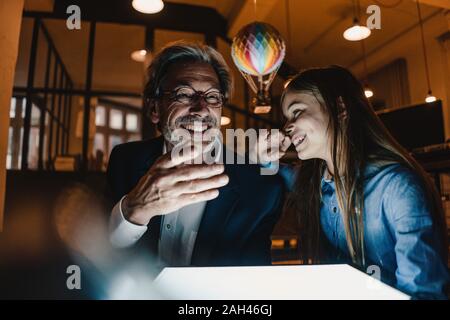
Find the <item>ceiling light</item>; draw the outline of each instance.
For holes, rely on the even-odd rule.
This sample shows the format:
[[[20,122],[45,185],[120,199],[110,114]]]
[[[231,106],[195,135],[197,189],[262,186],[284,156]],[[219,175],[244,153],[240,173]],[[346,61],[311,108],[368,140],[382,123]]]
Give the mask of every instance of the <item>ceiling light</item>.
[[[359,41],[365,39],[369,37],[371,33],[371,31],[368,27],[360,25],[358,20],[356,18],[354,21],[354,25],[346,30],[343,34],[344,38],[349,41]]]
[[[164,8],[164,4],[162,0],[133,0],[132,5],[134,9],[142,13],[149,14],[154,14],[159,12]]]
[[[431,93],[433,92],[429,91],[426,97],[425,102],[427,103],[431,103],[436,101],[438,99]]]
[[[373,97],[374,93],[373,91],[367,83],[367,81],[364,85],[364,93],[366,97],[366,98],[370,98]]]
[[[365,95],[367,98],[371,98],[374,94],[372,90],[371,91],[370,87],[366,87],[364,90]]]
[[[231,123],[231,119],[230,118],[226,116],[222,116],[221,119],[221,126],[225,126]]]
[[[141,50],[137,50],[131,53],[131,58],[135,61],[140,62],[144,62],[146,58],[147,52],[148,51],[143,49]]]

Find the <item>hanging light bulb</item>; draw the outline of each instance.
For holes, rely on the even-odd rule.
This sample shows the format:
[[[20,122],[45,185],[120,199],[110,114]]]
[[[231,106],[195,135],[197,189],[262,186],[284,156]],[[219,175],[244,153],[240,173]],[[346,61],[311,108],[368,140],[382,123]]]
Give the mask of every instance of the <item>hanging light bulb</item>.
[[[427,103],[431,103],[436,101],[438,99],[432,94],[431,90],[430,90],[427,95],[425,101]]]
[[[132,60],[136,61],[137,62],[144,62],[146,58],[147,52],[147,50],[143,49],[141,50],[137,50],[132,52],[131,55]]]
[[[365,39],[369,37],[371,33],[371,31],[368,27],[360,25],[359,20],[355,18],[354,21],[353,26],[349,28],[344,31],[343,36],[346,40],[351,41],[359,41]]]
[[[364,91],[365,95],[367,98],[371,98],[374,94],[374,93],[370,87],[369,86],[365,86]]]
[[[230,118],[226,116],[222,116],[221,119],[221,126],[225,126],[231,123],[231,119]]]
[[[429,71],[428,60],[425,42],[424,31],[422,17],[419,0],[416,3],[419,20],[420,32],[421,32],[422,48],[423,52],[425,69],[426,73],[426,77],[428,89],[428,93],[425,99],[426,104],[427,103],[431,103],[436,101],[437,99],[432,93],[431,86],[430,75]]]
[[[371,30],[367,27],[360,24],[360,18],[359,20],[361,9],[359,0],[353,0],[353,15],[354,13],[353,25],[354,26],[350,27],[344,31],[343,36],[346,40],[351,41],[360,41],[369,37],[371,33]]]
[[[368,99],[369,98],[373,97],[374,93],[373,92],[370,88],[366,88],[365,91],[365,95]]]
[[[164,4],[162,0],[133,0],[132,3],[133,8],[138,11],[142,13],[149,14],[154,14],[159,12],[164,8]]]
[[[365,78],[364,85],[364,91],[366,98],[371,98],[374,94],[374,93],[370,87],[367,82],[369,77],[368,72],[367,59],[366,54],[365,41],[363,40],[362,39],[361,44],[363,56]]]

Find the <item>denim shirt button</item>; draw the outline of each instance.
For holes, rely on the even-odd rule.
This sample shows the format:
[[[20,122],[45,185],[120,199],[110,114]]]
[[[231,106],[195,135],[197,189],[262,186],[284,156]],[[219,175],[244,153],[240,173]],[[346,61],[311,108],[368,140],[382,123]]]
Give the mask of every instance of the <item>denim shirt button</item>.
[[[337,207],[333,207],[333,212],[336,213],[337,211]]]

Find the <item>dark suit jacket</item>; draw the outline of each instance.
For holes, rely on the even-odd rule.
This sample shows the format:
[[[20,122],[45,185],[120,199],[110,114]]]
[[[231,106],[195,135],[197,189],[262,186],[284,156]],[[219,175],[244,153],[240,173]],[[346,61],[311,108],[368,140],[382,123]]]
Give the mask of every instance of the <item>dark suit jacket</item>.
[[[262,176],[258,165],[241,164],[225,165],[225,172],[230,178],[229,184],[219,190],[219,197],[207,202],[204,214],[202,218],[192,256],[192,265],[197,266],[258,265],[266,265],[271,263],[271,234],[280,214],[283,201],[283,183],[278,175],[268,176]],[[108,169],[108,183],[115,204],[136,185],[139,180],[149,169],[158,157],[162,156],[163,144],[162,137],[154,139],[123,144],[115,147],[111,153]],[[137,246],[150,250],[153,254],[157,253],[161,224],[161,217],[155,217],[150,221],[148,231],[138,242]]]

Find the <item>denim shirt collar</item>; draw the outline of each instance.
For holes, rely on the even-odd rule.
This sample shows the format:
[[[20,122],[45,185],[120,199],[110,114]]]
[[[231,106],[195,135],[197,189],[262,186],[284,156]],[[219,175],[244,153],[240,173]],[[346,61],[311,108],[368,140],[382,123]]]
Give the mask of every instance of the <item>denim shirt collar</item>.
[[[322,174],[321,183],[321,190],[324,192],[330,190],[334,191],[335,187],[334,184],[334,180],[332,176],[331,179],[329,179],[325,178],[327,170],[326,166]]]

